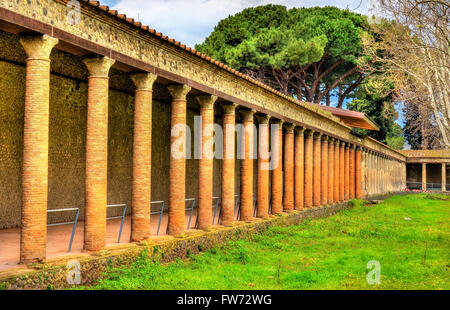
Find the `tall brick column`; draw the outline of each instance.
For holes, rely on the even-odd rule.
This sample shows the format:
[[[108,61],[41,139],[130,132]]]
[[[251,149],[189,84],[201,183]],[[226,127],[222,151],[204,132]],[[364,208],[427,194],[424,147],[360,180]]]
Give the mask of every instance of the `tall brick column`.
[[[294,209],[294,131],[295,125],[291,124],[286,124],[285,128],[286,128],[284,144],[284,200],[283,202],[285,212],[292,212]]]
[[[355,168],[355,145],[351,145],[350,147],[349,154],[349,175],[350,173],[349,182],[349,189],[350,187],[349,194],[349,199],[354,199],[355,197],[355,179],[356,175]]]
[[[350,196],[350,145],[346,144],[344,156],[344,197],[345,201],[349,200]]]
[[[335,139],[330,137],[329,139],[328,148],[328,202],[329,204],[333,204],[335,203],[334,198],[334,143]]]
[[[269,214],[269,195],[270,169],[269,130],[269,126],[270,116],[266,115],[258,115],[257,118],[259,125],[259,137],[258,142],[259,146],[258,159],[258,174],[257,197],[257,218],[268,218]]]
[[[272,174],[272,214],[277,215],[282,214],[283,210],[283,121],[279,120],[275,120],[273,125],[278,125],[278,158],[278,165],[273,169]],[[277,152],[272,146],[272,153]],[[277,133],[271,133],[274,135]]]
[[[322,133],[315,132],[314,136],[313,167],[313,206],[318,208],[321,204],[321,184],[322,186],[321,179],[321,159],[322,161],[321,153],[322,143],[321,141],[322,137]]]
[[[254,143],[253,145],[254,137],[254,118],[255,110],[243,110],[242,112],[244,130],[243,134],[244,136],[242,140],[242,150],[244,153],[243,159],[241,162],[241,219],[245,222],[251,222],[253,219],[253,188],[254,184],[253,181]]]
[[[305,158],[304,167],[305,173],[304,171],[305,193],[304,192],[305,199],[305,208],[309,208],[313,207],[313,151],[314,147],[313,138],[314,132],[309,130],[305,132],[305,142],[304,146]]]
[[[54,46],[58,43],[57,39],[45,35],[20,37],[20,41],[27,55],[26,66],[26,82],[24,126],[23,170],[22,175],[22,196],[20,254],[21,263],[44,261],[46,257],[47,221],[48,166],[49,126],[49,102],[50,80],[50,54]]]
[[[224,104],[222,107],[224,111],[223,117],[224,143],[223,147],[224,151],[224,157],[222,161],[222,197],[221,201],[222,205],[222,225],[229,227],[233,225],[234,219],[235,195],[235,136],[236,108],[238,106],[235,104]]]
[[[444,162],[442,165],[442,191],[445,192],[446,192],[446,165]]]
[[[138,73],[130,76],[136,87],[135,93],[134,116],[133,158],[133,174],[132,197],[132,206],[131,241],[141,241],[147,239],[151,236],[150,232],[151,202],[151,172],[152,138],[152,96],[153,84],[158,76],[147,73]]]
[[[212,227],[213,215],[212,217],[213,193],[213,170],[214,148],[214,143],[212,143],[214,138],[214,104],[217,100],[217,96],[205,95],[195,97],[200,105],[200,114],[202,122],[201,157],[199,161],[199,172],[198,195],[198,219],[199,229],[208,230]]]
[[[340,172],[340,141],[336,138],[334,145],[334,202],[337,203],[340,201],[339,194]]]
[[[324,206],[328,205],[328,176],[329,178],[328,171],[328,141],[329,137],[327,136],[323,136],[322,139],[321,160],[321,205]]]
[[[362,166],[362,152],[361,147],[357,147],[356,149],[355,156],[355,183],[356,181],[355,188],[355,198],[360,199],[361,199],[363,195],[362,192],[362,175],[363,171]]]
[[[186,118],[187,108],[187,94],[191,91],[191,87],[184,85],[169,85],[168,89],[172,96],[171,119],[172,136],[171,137],[171,150],[169,178],[170,182],[169,187],[169,213],[168,234],[174,236],[182,236],[185,231],[185,201],[186,197],[185,193],[186,185],[186,161],[187,149],[191,146],[186,144],[185,140],[180,149],[176,149],[178,140],[182,137],[173,134],[176,129],[183,130],[187,130],[187,122]]]
[[[424,163],[422,165],[422,190],[425,191],[427,190],[427,165],[428,164]]]
[[[341,202],[345,201],[345,154],[345,150],[346,142],[341,142],[340,148],[340,152],[339,161],[340,159],[339,168],[339,179],[340,177],[339,186],[339,201]]]
[[[108,158],[108,116],[109,70],[115,61],[106,57],[98,57],[84,60],[89,72],[88,91],[87,133],[86,156],[86,206],[85,215],[84,248],[87,251],[98,251],[104,248],[106,243],[107,171],[108,166],[107,162]]]
[[[304,209],[304,188],[305,190],[304,179],[305,174],[304,167],[305,162],[304,151],[304,147],[305,143],[304,136],[305,128],[297,128],[295,135],[295,183],[295,201],[294,205],[295,209],[299,211]]]

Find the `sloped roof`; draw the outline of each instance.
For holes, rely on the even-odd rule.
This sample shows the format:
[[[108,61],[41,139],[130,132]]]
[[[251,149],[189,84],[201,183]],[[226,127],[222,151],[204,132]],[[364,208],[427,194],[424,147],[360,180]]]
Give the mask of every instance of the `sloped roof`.
[[[450,149],[445,149],[441,150],[405,150],[399,151],[408,157],[411,158],[450,158]]]
[[[321,108],[332,113],[335,116],[339,118],[347,125],[351,127],[364,129],[378,131],[380,130],[379,126],[372,121],[367,115],[361,112],[353,111],[337,108],[326,106],[321,106]]]

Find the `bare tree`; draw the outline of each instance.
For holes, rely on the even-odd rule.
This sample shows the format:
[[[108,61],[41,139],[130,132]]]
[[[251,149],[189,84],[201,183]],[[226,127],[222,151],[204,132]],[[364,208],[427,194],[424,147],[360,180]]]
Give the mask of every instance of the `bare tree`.
[[[367,53],[375,60],[381,64],[384,72],[395,85],[397,98],[407,104],[416,104],[427,105],[427,109],[420,109],[426,111],[431,111],[433,116],[432,120],[439,129],[441,138],[441,147],[450,148],[450,52],[449,29],[450,2],[445,0],[372,0],[384,20],[377,19],[378,23],[374,23],[373,27],[380,36],[377,41],[366,38],[365,45]]]

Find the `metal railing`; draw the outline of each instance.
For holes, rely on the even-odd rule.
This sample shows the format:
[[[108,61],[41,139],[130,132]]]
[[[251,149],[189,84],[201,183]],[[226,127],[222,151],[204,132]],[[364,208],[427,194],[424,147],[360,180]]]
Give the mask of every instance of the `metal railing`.
[[[220,203],[221,202],[221,198],[219,197],[213,197],[213,202],[216,201],[213,205],[213,219],[212,223],[213,225],[215,224],[215,220],[217,215],[217,212],[219,212],[217,224],[219,225],[221,221],[221,213],[222,211]]]
[[[193,215],[193,214],[195,207],[196,199],[194,198],[190,198],[192,199],[186,199],[185,202],[187,203],[191,202],[191,206],[185,210],[190,212],[187,228],[188,230],[191,229],[191,223]],[[197,226],[197,222],[196,221],[195,226]],[[198,221],[198,217],[197,215],[197,219]]]
[[[72,212],[76,212],[74,221],[70,222],[57,223],[53,224],[48,224],[47,227],[52,227],[68,225],[73,225],[72,231],[69,243],[68,252],[70,254],[74,238],[76,232],[76,228],[78,221],[80,210],[79,208],[72,208],[70,209],[61,209],[47,210],[47,214],[57,213]]]
[[[109,205],[108,204],[107,209],[119,208],[123,208],[122,216],[111,217],[107,217],[107,220],[121,219],[121,223],[118,238],[118,243],[120,243],[122,233],[125,219],[126,216],[127,206],[126,204],[119,204],[115,205]]]
[[[407,182],[407,188],[410,190],[419,190],[419,191],[423,190],[423,183],[421,182]],[[442,184],[440,183],[426,183],[426,189],[429,191],[442,191]]]
[[[235,219],[239,221],[240,219],[240,197],[239,195],[235,195],[235,206],[234,211]]]
[[[155,212],[151,212],[151,215],[159,215],[159,218],[157,230],[157,236],[159,236],[160,230],[161,225],[165,208],[165,202],[163,201],[153,201],[155,202],[151,202],[151,206],[154,205],[160,204],[161,206],[161,207],[160,211]]]

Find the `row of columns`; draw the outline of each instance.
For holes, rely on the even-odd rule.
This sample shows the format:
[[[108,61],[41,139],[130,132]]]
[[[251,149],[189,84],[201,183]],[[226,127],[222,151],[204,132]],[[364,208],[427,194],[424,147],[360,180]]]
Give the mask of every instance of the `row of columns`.
[[[269,124],[278,124],[278,164],[273,170],[269,170],[269,157],[258,156],[257,191],[257,218],[268,218],[270,204],[274,215],[337,203],[362,196],[361,148],[315,131],[309,130],[278,120],[272,120],[269,115],[256,115],[254,110],[241,109],[244,136],[242,148],[245,157],[241,160],[240,200],[241,220],[247,222],[253,221],[254,190],[253,147],[254,135],[258,135],[260,154],[269,154]],[[21,262],[43,261],[46,256],[46,226],[48,166],[49,97],[50,79],[50,51],[58,43],[56,39],[45,35],[41,36],[22,37],[20,41],[27,54],[24,144],[22,226],[21,235]],[[84,60],[89,73],[88,84],[86,162],[84,251],[99,251],[105,247],[106,237],[108,127],[108,111],[109,71],[115,61],[104,56]],[[156,76],[149,73],[137,73],[130,76],[136,87],[134,120],[131,241],[141,241],[150,237],[152,113],[152,91]],[[172,149],[170,161],[169,210],[168,234],[181,237],[185,230],[186,163],[187,145],[177,146],[178,137],[173,129],[187,125],[187,96],[191,88],[185,85],[169,85],[168,90],[172,97],[171,107]],[[199,163],[198,216],[200,229],[207,230],[212,226],[213,174],[213,146],[209,143],[214,134],[214,107],[217,97],[208,95],[196,96],[199,105],[202,122],[202,158]],[[223,104],[224,156],[222,163],[222,225],[233,226],[235,197],[235,164],[236,104]],[[261,128],[254,133],[255,115]]]
[[[362,154],[363,158],[363,162],[362,166],[364,171],[364,179],[362,183],[364,187],[366,197],[382,194],[403,191],[406,187],[406,174],[405,163],[394,159],[375,151],[365,149]]]
[[[446,163],[442,163],[442,174],[441,172],[442,180],[441,182],[442,186],[442,191],[445,192],[447,191],[447,165]],[[427,163],[422,163],[422,189],[423,191],[427,191],[428,187],[427,186],[427,179],[428,181],[427,172]]]

